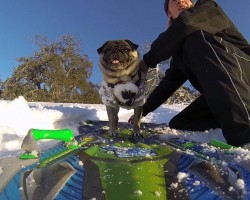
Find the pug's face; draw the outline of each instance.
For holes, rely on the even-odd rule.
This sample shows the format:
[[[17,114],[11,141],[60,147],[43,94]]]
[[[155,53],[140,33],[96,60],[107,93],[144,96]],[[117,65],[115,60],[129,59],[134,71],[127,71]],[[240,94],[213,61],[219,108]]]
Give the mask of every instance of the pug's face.
[[[137,51],[138,45],[137,45],[133,43],[129,40],[110,40],[112,41],[108,41],[105,43],[98,49],[97,50],[100,55],[100,64],[104,67],[108,69],[116,71],[116,70],[120,70],[125,69],[135,62],[137,59],[138,61],[139,54]]]

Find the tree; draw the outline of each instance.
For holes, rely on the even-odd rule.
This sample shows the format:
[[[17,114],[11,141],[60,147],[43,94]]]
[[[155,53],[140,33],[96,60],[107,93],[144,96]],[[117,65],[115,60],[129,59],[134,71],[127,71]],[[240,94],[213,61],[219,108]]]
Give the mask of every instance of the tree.
[[[12,99],[21,95],[25,97],[27,101],[43,101],[81,103],[89,103],[89,99],[94,100],[98,103],[100,100],[98,93],[93,86],[88,80],[92,71],[92,64],[86,55],[82,55],[82,51],[79,47],[80,43],[70,36],[62,36],[59,41],[50,43],[46,37],[35,36],[35,43],[38,49],[31,57],[23,57],[18,59],[19,65],[14,71],[13,76],[6,81],[6,87],[3,96],[6,99]]]
[[[146,91],[146,97],[149,96],[149,95],[159,83],[164,74],[162,72],[161,74],[160,65],[156,65],[158,66],[155,68],[149,68],[146,79],[147,88]]]
[[[0,77],[0,100],[2,98],[2,94],[4,89],[4,84],[1,79]]]
[[[196,91],[184,86],[181,86],[166,102],[166,104],[188,104],[192,102],[194,100],[200,95],[199,92]]]

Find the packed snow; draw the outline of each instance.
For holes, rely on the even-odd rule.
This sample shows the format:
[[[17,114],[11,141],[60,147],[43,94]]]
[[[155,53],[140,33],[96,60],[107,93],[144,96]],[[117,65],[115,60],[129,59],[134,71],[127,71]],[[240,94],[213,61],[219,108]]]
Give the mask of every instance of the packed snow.
[[[28,131],[32,128],[49,130],[69,128],[73,131],[75,135],[78,135],[78,130],[79,122],[87,120],[101,120],[108,121],[108,119],[105,106],[101,104],[75,104],[71,103],[65,104],[61,103],[35,102],[27,102],[22,96],[12,101],[0,100],[0,157],[12,156],[16,156],[22,152],[21,147],[22,142]],[[183,131],[172,129],[166,126],[170,120],[170,119],[188,105],[163,105],[142,119],[143,122],[149,122],[162,124],[166,122],[158,132],[162,132],[162,137],[166,138],[176,136],[199,142],[208,142],[212,139],[216,139],[225,142],[221,129],[213,129],[202,132]],[[239,148],[240,149],[234,150],[237,155],[236,159],[250,163],[250,151]],[[133,113],[134,110],[120,109],[119,115],[119,122],[127,122],[130,117]],[[44,140],[40,140],[39,143],[41,149],[47,148],[55,144],[58,141]]]
[[[183,172],[178,172],[177,176],[178,182],[182,182],[183,180],[184,179],[188,177],[188,174]]]
[[[76,136],[78,132],[79,123],[86,120],[101,120],[108,121],[108,118],[105,106],[101,104],[74,104],[70,103],[66,104],[61,103],[37,102],[27,102],[22,96],[12,101],[0,100],[0,157],[17,156],[22,153],[21,146],[23,139],[31,128],[49,130],[70,128]],[[170,137],[178,137],[188,139],[202,143],[209,142],[213,139],[216,139],[225,142],[221,129],[212,129],[202,132],[183,131],[179,130],[171,129],[167,126],[171,118],[177,114],[188,105],[163,105],[142,119],[142,122],[148,122],[161,124],[158,129],[158,132],[161,133],[161,137],[166,139]],[[234,154],[233,160],[241,163],[245,167],[250,165],[250,151],[242,148],[237,148],[232,150]],[[129,110],[121,108],[118,116],[120,122],[127,122],[133,113],[133,110]],[[177,175],[177,181],[171,184],[171,188],[177,188],[180,183],[185,179],[188,178],[188,174],[180,171]],[[52,140],[40,140],[38,143],[42,150],[53,146],[58,141]],[[239,189],[244,191],[245,185],[244,180],[241,179],[235,180],[235,185],[228,188],[228,191],[233,191],[234,187]],[[143,195],[142,191],[137,190],[133,193],[139,196]],[[155,196],[160,198],[161,194],[160,191],[155,191]],[[199,180],[192,183],[197,186],[201,184]],[[0,166],[0,174],[3,174],[3,170]],[[147,151],[145,156],[152,156]],[[34,178],[29,181],[33,182]],[[82,161],[79,165],[83,165]],[[117,183],[122,185],[122,182]],[[97,198],[91,198],[94,200]]]

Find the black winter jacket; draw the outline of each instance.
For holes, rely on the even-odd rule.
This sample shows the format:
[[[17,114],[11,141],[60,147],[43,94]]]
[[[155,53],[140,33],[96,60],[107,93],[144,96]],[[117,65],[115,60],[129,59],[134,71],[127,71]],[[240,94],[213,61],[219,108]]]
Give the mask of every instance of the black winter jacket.
[[[186,37],[195,32],[201,30],[203,30],[216,36],[218,36],[229,42],[237,47],[250,56],[250,47],[248,42],[242,35],[216,2],[212,0],[198,0],[195,6],[184,11],[176,18],[166,31],[160,34],[156,40],[152,43],[151,48],[142,58],[148,67],[153,68],[159,63],[172,57],[178,57],[177,53]],[[143,116],[146,116],[150,112],[156,109],[170,97],[187,79],[184,73],[178,69],[178,59],[171,59],[170,68],[165,72],[165,76],[149,97],[143,107]]]

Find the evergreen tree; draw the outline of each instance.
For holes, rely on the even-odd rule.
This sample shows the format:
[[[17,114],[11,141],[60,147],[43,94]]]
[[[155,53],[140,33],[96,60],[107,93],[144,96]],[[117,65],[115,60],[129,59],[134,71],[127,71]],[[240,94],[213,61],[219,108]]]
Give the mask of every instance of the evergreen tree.
[[[4,89],[4,84],[1,79],[0,77],[0,100],[2,98],[2,94]]]
[[[46,37],[35,36],[35,42],[39,49],[30,57],[24,57],[17,59],[20,64],[15,70],[12,77],[6,80],[6,87],[3,93],[3,98],[11,100],[21,95],[24,96],[27,101],[41,101],[81,103],[91,103],[88,101],[95,99],[96,102],[101,102],[98,93],[93,86],[88,80],[92,71],[92,64],[86,55],[82,55],[82,51],[79,46],[79,41],[76,41],[72,36],[64,36],[57,42],[50,43]]]
[[[166,102],[166,104],[188,104],[195,100],[200,94],[198,91],[190,89],[190,88],[183,86],[181,86]]]

